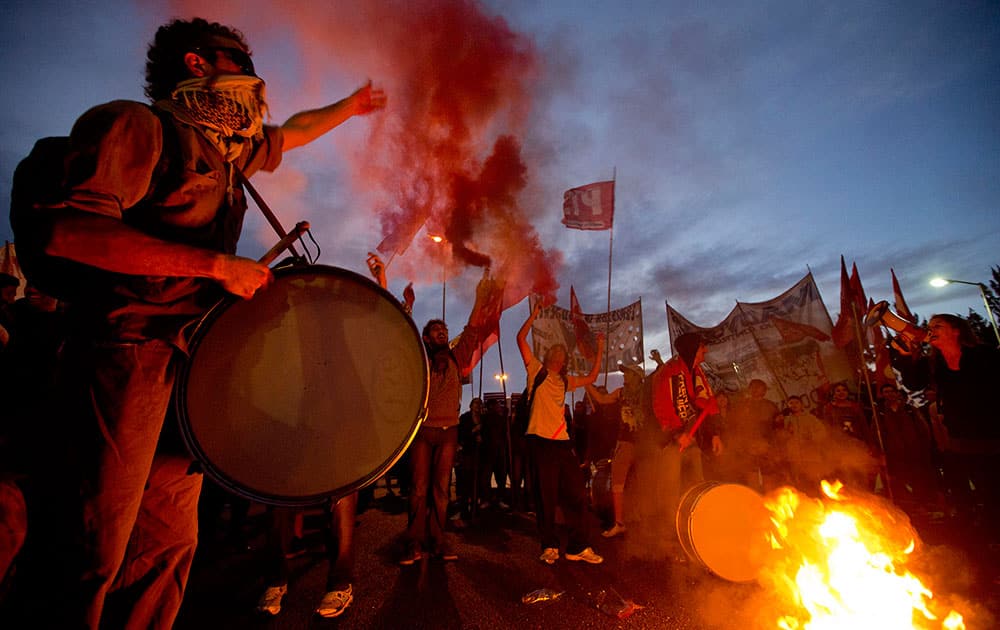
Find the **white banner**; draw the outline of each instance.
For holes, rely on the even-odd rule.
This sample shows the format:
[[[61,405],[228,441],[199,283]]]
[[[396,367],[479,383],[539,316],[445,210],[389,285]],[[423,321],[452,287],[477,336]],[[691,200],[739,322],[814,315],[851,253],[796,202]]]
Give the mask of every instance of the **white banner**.
[[[707,343],[706,363],[714,391],[735,391],[745,388],[750,380],[757,378],[769,384],[768,398],[779,402],[791,394],[807,397],[806,406],[813,409],[819,405],[822,392],[832,383],[850,378],[851,372],[842,351],[831,340],[832,322],[810,273],[785,293],[768,301],[756,303],[739,303],[719,325],[707,328],[696,326],[667,304],[667,319],[671,341],[686,332],[698,332]]]
[[[607,334],[608,372],[617,371],[619,365],[642,364],[644,351],[643,344],[641,299],[628,306],[606,313],[582,315],[593,334],[602,333]],[[570,310],[555,306],[549,306],[542,309],[532,326],[532,346],[534,355],[541,360],[549,347],[556,344],[564,344],[571,352],[567,371],[573,374],[588,374],[591,365],[578,350]]]

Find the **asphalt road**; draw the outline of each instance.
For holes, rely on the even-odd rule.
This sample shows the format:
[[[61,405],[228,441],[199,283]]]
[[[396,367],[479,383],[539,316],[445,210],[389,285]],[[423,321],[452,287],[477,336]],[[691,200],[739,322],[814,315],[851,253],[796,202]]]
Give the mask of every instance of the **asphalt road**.
[[[601,566],[560,560],[551,567],[537,560],[540,552],[533,520],[526,516],[496,509],[484,510],[477,522],[453,535],[459,561],[448,563],[428,558],[406,568],[396,565],[399,537],[406,523],[403,501],[386,496],[380,487],[375,502],[358,515],[356,535],[356,578],[353,604],[337,619],[323,619],[312,613],[325,588],[326,564],[312,516],[306,520],[306,541],[315,543],[307,554],[291,560],[292,575],[281,613],[274,618],[257,612],[254,607],[264,587],[260,572],[263,519],[258,507],[252,510],[247,530],[250,548],[231,549],[221,542],[203,544],[191,577],[185,601],[175,627],[181,630],[233,628],[435,628],[471,630],[493,628],[533,628],[582,630],[588,628],[686,629],[691,628],[775,628],[775,600],[759,585],[730,583],[712,575],[699,564],[637,559],[624,538],[606,540],[595,534],[595,548],[606,560]],[[970,628],[993,628],[998,602],[996,546],[970,551],[953,546],[942,526],[930,526],[920,534],[930,541],[925,548],[923,568],[938,576],[937,596],[960,602]],[[562,594],[558,599],[530,604],[522,603],[522,595],[545,588]],[[642,607],[623,620],[612,615],[626,599]],[[597,605],[603,591],[607,603],[603,612]]]

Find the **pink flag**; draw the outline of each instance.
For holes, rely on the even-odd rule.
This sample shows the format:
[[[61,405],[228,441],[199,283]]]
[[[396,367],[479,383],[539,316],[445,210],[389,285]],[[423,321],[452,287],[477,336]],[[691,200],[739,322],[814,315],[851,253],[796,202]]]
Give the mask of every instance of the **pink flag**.
[[[614,209],[614,181],[606,181],[592,183],[587,185],[571,189],[565,192],[563,205],[564,217],[562,221],[568,228],[587,230],[604,230],[611,229],[613,223]]]

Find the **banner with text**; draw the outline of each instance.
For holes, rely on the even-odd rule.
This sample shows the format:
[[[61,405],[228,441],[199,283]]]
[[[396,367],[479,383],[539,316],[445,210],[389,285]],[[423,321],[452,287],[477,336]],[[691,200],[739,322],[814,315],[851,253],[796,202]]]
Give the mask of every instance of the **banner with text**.
[[[582,313],[582,318],[589,328],[592,335],[598,333],[607,334],[608,370],[614,373],[620,365],[641,364],[644,356],[643,343],[641,299],[628,306],[607,313],[591,314]],[[549,347],[563,343],[570,351],[568,370],[570,374],[587,374],[592,366],[577,347],[573,312],[555,305],[542,308],[532,327],[532,351],[541,360]],[[603,356],[598,359],[603,361]]]
[[[708,344],[705,361],[714,390],[733,392],[744,389],[752,379],[760,379],[769,385],[768,398],[779,402],[791,395],[804,396],[807,408],[816,408],[831,383],[850,378],[851,372],[843,352],[831,340],[832,322],[810,272],[788,291],[768,301],[755,303],[739,303],[721,323],[713,327],[696,326],[667,304],[668,327],[671,340],[686,332],[698,332]]]

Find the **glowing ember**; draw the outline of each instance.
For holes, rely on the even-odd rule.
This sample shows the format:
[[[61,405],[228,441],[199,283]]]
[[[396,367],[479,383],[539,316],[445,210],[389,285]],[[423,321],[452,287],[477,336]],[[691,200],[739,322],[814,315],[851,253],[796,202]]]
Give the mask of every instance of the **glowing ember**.
[[[958,612],[937,610],[932,593],[917,577],[904,568],[909,556],[916,548],[916,536],[908,524],[897,519],[889,510],[852,503],[845,494],[842,484],[823,481],[822,489],[827,499],[812,499],[790,488],[782,488],[768,497],[767,504],[775,527],[771,542],[777,559],[762,576],[795,610],[783,612],[776,625],[783,630],[811,630],[927,628],[965,629],[964,620]]]

